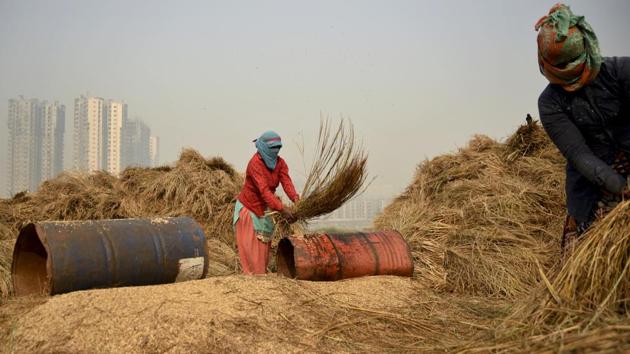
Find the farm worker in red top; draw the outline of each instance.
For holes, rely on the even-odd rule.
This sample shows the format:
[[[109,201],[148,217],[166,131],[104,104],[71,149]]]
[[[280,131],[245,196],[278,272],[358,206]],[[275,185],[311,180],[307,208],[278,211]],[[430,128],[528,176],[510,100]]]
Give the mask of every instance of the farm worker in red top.
[[[288,167],[285,161],[278,154],[282,144],[281,138],[276,132],[267,131],[254,141],[257,151],[250,160],[247,166],[244,185],[236,203],[233,220],[238,251],[243,273],[248,274],[265,274],[269,258],[271,239],[275,226],[271,218],[265,215],[265,211],[269,209],[280,212],[290,223],[296,221],[290,210],[274,193],[280,182],[287,195],[294,203],[299,200],[299,196],[296,192],[288,171]]]

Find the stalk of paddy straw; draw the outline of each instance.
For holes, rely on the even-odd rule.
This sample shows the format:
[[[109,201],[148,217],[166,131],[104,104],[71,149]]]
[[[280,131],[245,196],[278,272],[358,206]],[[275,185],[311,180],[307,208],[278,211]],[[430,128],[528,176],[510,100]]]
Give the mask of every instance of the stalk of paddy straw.
[[[314,160],[307,175],[302,197],[296,204],[293,213],[298,221],[305,221],[332,212],[354,197],[363,192],[367,186],[367,154],[362,147],[356,145],[353,126],[350,122],[341,120],[335,129],[328,119],[323,119],[320,124],[318,139]]]

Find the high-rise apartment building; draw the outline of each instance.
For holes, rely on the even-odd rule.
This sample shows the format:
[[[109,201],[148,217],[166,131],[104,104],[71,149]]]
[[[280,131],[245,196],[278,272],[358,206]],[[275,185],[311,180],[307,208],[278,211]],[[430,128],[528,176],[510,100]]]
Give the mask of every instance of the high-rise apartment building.
[[[99,97],[81,96],[75,99],[74,130],[74,169],[91,172],[90,171],[105,170],[117,176],[126,165],[125,158],[125,127],[127,119],[127,104],[121,101],[104,99]]]
[[[149,127],[145,123],[138,119],[134,119],[127,122],[125,129],[126,140],[125,159],[126,166],[148,166],[151,164],[150,145],[150,140],[151,136]]]
[[[21,96],[19,99],[9,99],[8,118],[9,139],[8,154],[8,188],[9,196],[24,190],[35,190],[39,181],[38,160],[38,146],[34,145],[38,140],[36,138],[41,128],[41,121],[38,109],[37,100],[32,99],[28,100]]]
[[[17,99],[10,99],[8,110],[9,147],[8,152],[8,191],[10,196],[22,191],[35,191],[43,179],[53,177],[63,169],[63,139],[65,119],[65,107],[56,102],[51,104],[34,99],[26,99],[21,96]]]
[[[55,102],[53,103],[43,102],[41,107],[42,111],[41,161],[41,180],[47,180],[55,177],[63,171],[64,157],[65,110],[65,106]]]
[[[107,100],[96,97],[81,96],[75,100],[74,128],[74,169],[90,172],[104,169],[113,175],[118,175],[128,166],[149,166],[151,162],[151,133],[149,127],[138,119],[128,120],[128,108],[126,103],[116,100]]]
[[[107,127],[107,150],[106,154],[107,158],[106,170],[113,175],[118,175],[127,164],[126,159],[126,151],[127,147],[124,135],[125,127],[127,123],[127,105],[120,101],[110,100],[106,102],[105,111],[105,119]]]
[[[88,160],[88,118],[87,120],[88,110],[87,98],[82,96],[74,100],[73,134],[73,169],[78,170],[87,170]]]
[[[159,164],[159,137],[155,136],[150,136],[149,143],[150,167],[157,167]]]
[[[388,201],[386,199],[370,198],[358,198],[349,201],[330,214],[324,217],[324,219],[343,220],[371,220],[383,211]]]
[[[105,102],[102,98],[96,97],[91,97],[81,96],[75,99],[74,106],[74,135],[73,139],[74,165],[74,169],[85,171],[93,171],[105,169],[107,163],[106,159],[107,137],[107,124],[105,114]]]

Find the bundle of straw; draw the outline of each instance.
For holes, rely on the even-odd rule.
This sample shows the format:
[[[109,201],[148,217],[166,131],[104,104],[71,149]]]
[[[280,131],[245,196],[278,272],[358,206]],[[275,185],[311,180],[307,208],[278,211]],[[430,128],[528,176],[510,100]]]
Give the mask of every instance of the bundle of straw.
[[[315,157],[307,176],[301,199],[295,206],[294,215],[299,221],[305,221],[332,212],[357,195],[364,191],[366,186],[367,172],[366,167],[367,155],[362,148],[356,145],[352,123],[347,123],[342,119],[336,129],[332,128],[329,120],[321,120]]]
[[[494,330],[488,332],[486,337],[480,340],[476,345],[482,346],[490,340],[495,343],[490,347],[484,347],[488,351],[516,352],[626,352],[630,347],[630,329],[628,325],[630,318],[630,201],[626,201],[618,206],[583,235],[572,253],[563,264],[550,272],[551,276],[547,276],[542,266],[537,265],[541,285],[529,298],[515,305],[512,313]]]
[[[546,281],[547,289],[541,302],[535,304],[529,317],[541,325],[560,325],[575,321],[572,316],[587,318],[586,327],[590,326],[606,315],[630,314],[630,200],[619,205],[585,234],[579,244],[559,271],[552,283]]]

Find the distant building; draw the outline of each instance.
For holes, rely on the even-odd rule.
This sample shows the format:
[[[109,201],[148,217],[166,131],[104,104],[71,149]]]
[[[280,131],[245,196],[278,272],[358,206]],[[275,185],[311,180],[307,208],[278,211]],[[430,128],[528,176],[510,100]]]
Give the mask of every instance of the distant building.
[[[159,159],[159,137],[155,136],[151,136],[149,140],[149,144],[150,166],[152,167],[156,167],[160,164]]]
[[[145,123],[138,119],[128,121],[125,127],[126,142],[125,147],[125,162],[126,166],[151,166],[151,154],[150,147],[151,133],[149,128]]]
[[[139,119],[128,120],[128,105],[122,101],[116,100],[107,100],[97,97],[81,96],[75,99],[74,130],[74,169],[89,172],[100,170],[105,170],[113,175],[118,175],[128,166],[151,166],[151,132],[149,127]]]
[[[149,166],[151,162],[150,157],[150,129],[146,124],[137,119],[132,120],[128,119],[128,105],[122,101],[116,100],[106,100],[102,98],[81,96],[75,100],[75,122],[74,147],[75,155],[74,160],[76,169],[89,172],[99,170],[105,170],[113,175],[118,175],[128,166]]]
[[[37,137],[41,128],[41,118],[38,114],[37,100],[28,100],[21,97],[18,99],[9,99],[8,116],[9,142],[8,151],[8,191],[10,196],[21,191],[28,190],[34,191],[37,187],[39,181],[38,154],[39,150]]]
[[[93,171],[105,169],[107,165],[106,155],[107,149],[107,124],[105,116],[105,103],[104,99],[97,97],[91,97],[81,96],[75,99],[74,110],[74,134],[73,139],[74,165],[74,169],[84,171]]]
[[[17,99],[9,99],[8,116],[9,143],[8,156],[8,194],[13,195],[22,191],[36,191],[42,180],[53,177],[63,169],[63,139],[65,120],[65,107],[56,102],[51,104],[37,99],[26,99],[21,96]]]
[[[106,170],[113,175],[118,175],[127,164],[126,159],[126,149],[124,136],[125,132],[125,127],[127,123],[127,105],[121,101],[109,100],[105,106],[105,119],[107,130],[106,156],[107,156]]]
[[[315,228],[320,227],[357,228],[362,228],[370,226],[374,218],[381,213],[387,204],[389,200],[380,198],[357,198],[346,203],[338,209],[327,215],[321,217],[313,221],[312,224]]]
[[[65,122],[65,106],[57,102],[51,103],[44,102],[42,105],[42,113],[43,117],[42,126],[42,135],[41,146],[42,150],[41,161],[41,179],[46,180],[54,178],[63,171],[64,163],[64,144]]]
[[[354,199],[348,202],[330,214],[324,217],[331,220],[335,219],[340,220],[371,220],[383,210],[385,206],[386,200],[382,199],[358,198],[359,199]]]

